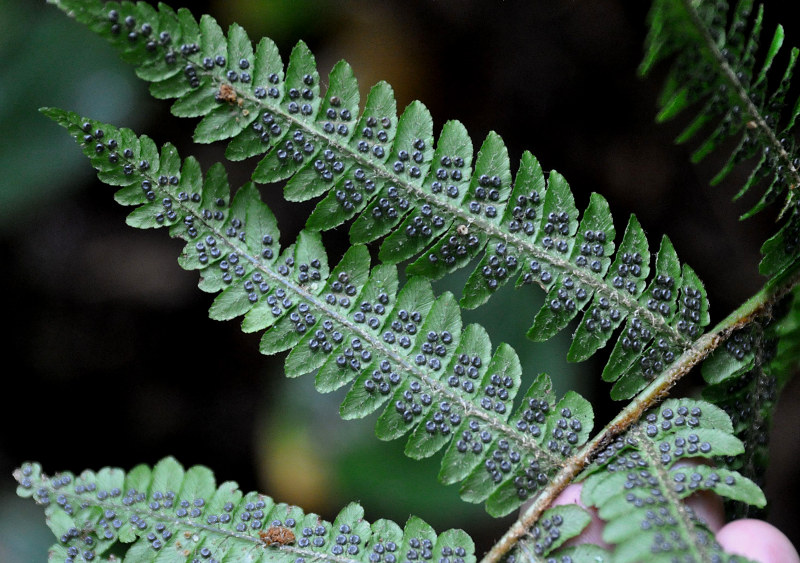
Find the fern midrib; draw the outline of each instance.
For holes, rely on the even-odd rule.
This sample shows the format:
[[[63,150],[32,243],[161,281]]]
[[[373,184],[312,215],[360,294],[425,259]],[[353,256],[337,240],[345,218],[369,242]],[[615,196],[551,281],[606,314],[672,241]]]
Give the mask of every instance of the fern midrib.
[[[699,561],[711,563],[708,550],[701,550],[695,541],[697,528],[681,498],[672,489],[669,477],[669,470],[660,462],[659,453],[655,450],[653,442],[642,430],[640,426],[634,426],[627,431],[638,443],[638,451],[645,456],[652,473],[660,483],[659,489],[668,502],[668,506],[675,509],[678,517],[677,521],[684,540],[688,547],[688,551]]]
[[[140,174],[150,181],[159,192],[172,198],[184,213],[193,217],[196,222],[200,223],[230,250],[251,263],[253,267],[271,280],[313,305],[318,311],[323,311],[337,323],[370,343],[372,347],[395,362],[403,369],[423,382],[436,394],[460,405],[465,415],[479,418],[496,431],[513,440],[523,450],[531,452],[539,459],[545,458],[552,467],[563,461],[554,456],[533,439],[517,431],[514,427],[491,416],[461,396],[452,392],[419,368],[415,363],[408,361],[409,356],[404,356],[386,346],[380,338],[350,320],[346,316],[331,308],[323,301],[300,285],[295,284],[289,279],[280,275],[256,258],[252,256],[246,246],[238,246],[224,233],[222,228],[218,228],[200,213],[179,199],[164,186],[159,185],[155,172],[151,174]],[[129,159],[123,157],[123,163]]]
[[[780,142],[775,133],[748,94],[748,92],[717,46],[707,27],[697,12],[693,0],[681,0],[690,18],[691,22],[701,35],[705,43],[705,47],[711,55],[721,74],[732,88],[741,103],[747,110],[743,114],[743,121],[745,113],[750,117],[763,138],[767,139],[770,151],[774,153],[791,176],[791,181],[789,185],[789,194],[781,215],[789,208],[794,197],[795,190],[800,184],[800,172],[794,165],[791,157]]]
[[[622,291],[617,291],[602,279],[598,280],[580,268],[575,267],[568,261],[548,253],[536,246],[533,242],[521,238],[478,216],[468,214],[463,208],[433,197],[421,188],[404,180],[389,170],[362,156],[347,145],[340,143],[334,136],[329,136],[285,111],[277,104],[273,106],[247,92],[242,92],[236,89],[236,85],[220,79],[218,75],[212,72],[198,73],[212,78],[216,85],[226,84],[234,88],[237,96],[257,105],[259,110],[264,109],[279,114],[282,118],[311,136],[337,149],[359,165],[369,168],[377,177],[390,182],[413,196],[416,201],[422,201],[444,210],[457,220],[469,226],[475,225],[484,233],[490,237],[495,237],[524,250],[536,259],[548,263],[561,272],[567,272],[592,289],[594,293],[607,296],[612,301],[628,311],[628,317],[641,317],[661,335],[665,335],[676,345],[685,350],[691,346],[691,341],[662,318],[640,304],[637,299]],[[188,56],[182,55],[184,59],[198,66],[199,64]],[[537,279],[536,283],[545,291],[547,286]]]

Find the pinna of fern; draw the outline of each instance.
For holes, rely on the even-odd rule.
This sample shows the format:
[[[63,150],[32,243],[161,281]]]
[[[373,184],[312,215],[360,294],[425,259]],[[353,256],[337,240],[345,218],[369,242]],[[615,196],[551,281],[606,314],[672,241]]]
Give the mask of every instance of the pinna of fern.
[[[580,362],[610,342],[615,331],[623,327],[602,377],[616,383],[611,393],[615,399],[629,399],[691,347],[709,321],[707,298],[702,284],[689,266],[681,266],[668,238],[662,240],[651,279],[650,248],[639,222],[631,217],[614,258],[616,230],[605,198],[594,193],[581,220],[566,179],[553,170],[546,176],[535,157],[524,152],[517,176],[512,177],[507,149],[498,135],[490,132],[473,161],[473,145],[462,123],[447,121],[434,147],[432,117],[420,102],[412,102],[398,119],[391,86],[382,82],[372,88],[359,117],[360,89],[350,67],[344,60],[333,67],[324,93],[314,58],[302,41],[293,49],[286,69],[273,42],[263,37],[254,48],[244,30],[234,23],[226,36],[213,18],[204,14],[198,22],[185,8],[175,12],[165,5],[103,3],[98,0],[50,0],[111,42],[142,78],[151,82],[151,93],[158,98],[178,98],[171,108],[175,116],[200,117],[194,139],[202,144],[229,139],[226,155],[235,161],[262,154],[251,179],[262,184],[286,179],[285,198],[296,201],[322,197],[305,226],[310,230],[326,230],[353,219],[349,234],[354,245],[385,237],[378,256],[387,264],[415,258],[407,272],[435,279],[482,257],[467,281],[460,303],[466,307],[479,306],[513,277],[518,285],[537,283],[547,292],[544,306],[537,314],[528,336],[541,341],[551,337],[584,312],[567,358]]]
[[[706,525],[689,506],[676,501],[700,491],[712,491],[727,499],[763,507],[767,502],[757,485],[733,470],[703,464],[695,465],[687,463],[687,459],[712,458],[720,456],[735,456],[744,452],[744,444],[734,436],[730,418],[723,410],[705,402],[686,399],[669,399],[646,415],[600,454],[587,472],[589,476],[584,482],[582,498],[586,504],[596,506],[600,517],[607,523],[603,533],[603,539],[616,545],[614,560],[620,563],[640,561],[646,549],[651,555],[647,560],[674,561],[679,553],[688,561],[740,561],[738,557],[725,555]]]
[[[677,139],[681,144],[711,131],[691,156],[695,163],[721,148],[731,139],[739,140],[727,162],[710,183],[718,184],[739,164],[749,160],[755,162],[749,177],[737,194],[737,199],[758,185],[764,189],[761,198],[742,218],[756,214],[775,201],[779,201],[786,220],[780,231],[763,245],[760,269],[764,275],[773,276],[796,261],[800,234],[800,218],[796,193],[800,182],[800,161],[796,141],[796,123],[800,110],[800,101],[786,105],[799,50],[792,47],[780,83],[770,91],[767,78],[784,42],[784,29],[778,25],[767,48],[759,53],[763,22],[763,6],[750,0],[739,0],[731,11],[728,0],[657,0],[652,4],[646,55],[639,72],[646,74],[659,62],[674,55],[675,59],[661,96],[659,121],[668,120],[684,112],[697,113]]]
[[[431,527],[419,518],[411,517],[403,529],[392,521],[383,519],[370,523],[364,520],[364,509],[354,502],[347,506],[330,523],[295,506],[274,502],[270,497],[253,492],[244,494],[233,481],[216,485],[213,473],[205,467],[197,466],[185,470],[174,458],[165,458],[151,468],[141,464],[128,472],[108,467],[96,472],[85,471],[78,475],[65,472],[49,477],[43,474],[38,463],[26,463],[15,472],[19,495],[45,506],[49,526],[59,541],[50,548],[50,559],[65,561],[114,561],[127,543],[124,561],[261,561],[299,563],[307,561],[392,563],[416,558],[417,553],[449,558],[454,563],[475,563],[474,545],[470,537],[462,530],[449,530],[437,535]]]
[[[195,158],[180,159],[174,147],[167,144],[159,152],[151,139],[61,110],[47,109],[45,113],[67,128],[79,142],[105,182],[122,187],[115,196],[121,204],[136,206],[127,218],[130,225],[142,228],[168,226],[172,235],[187,241],[179,263],[185,268],[200,270],[202,290],[219,293],[211,308],[211,318],[226,319],[243,316],[244,331],[265,330],[260,347],[265,354],[291,349],[286,361],[286,374],[293,377],[316,371],[316,386],[323,393],[353,383],[340,408],[344,418],[360,418],[388,404],[377,419],[376,432],[381,439],[394,439],[411,432],[405,452],[414,459],[429,456],[446,447],[439,478],[445,483],[461,482],[461,497],[470,502],[486,502],[487,512],[504,515],[539,493],[587,440],[594,420],[590,403],[572,391],[556,402],[548,375],[538,376],[515,411],[511,405],[520,388],[521,367],[514,351],[503,343],[492,353],[488,335],[480,325],[462,326],[459,309],[450,293],[436,298],[426,280],[414,277],[399,292],[396,267],[384,264],[369,270],[369,254],[362,244],[349,249],[336,267],[330,268],[319,235],[302,231],[296,243],[281,250],[276,222],[251,183],[240,189],[232,199],[222,166],[214,165],[203,178]],[[671,462],[689,456],[738,455],[742,450],[741,442],[731,434],[730,421],[710,404],[697,404],[676,407],[684,422],[675,421],[676,431],[692,444],[667,461]],[[736,499],[763,504],[761,492],[746,478],[733,471],[729,473],[741,485],[716,491]],[[548,545],[531,544],[538,556],[562,545],[550,536]],[[595,548],[574,549],[574,556],[596,557]],[[712,412],[708,432],[701,422],[701,411]],[[567,524],[577,534],[584,516]],[[684,523],[683,537],[695,530]]]

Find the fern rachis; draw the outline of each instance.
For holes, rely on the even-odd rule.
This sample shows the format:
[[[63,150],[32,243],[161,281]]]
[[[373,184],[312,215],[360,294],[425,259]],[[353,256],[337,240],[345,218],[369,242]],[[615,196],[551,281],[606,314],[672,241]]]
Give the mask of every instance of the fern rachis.
[[[238,158],[252,148],[252,133],[280,123],[277,141],[255,170],[255,180],[290,179],[285,192],[291,200],[323,194],[327,173],[343,174],[318,209],[335,199],[347,213],[335,212],[333,223],[316,211],[308,225],[329,228],[361,206],[350,234],[362,243],[387,233],[380,257],[394,263],[393,253],[409,242],[393,228],[405,218],[393,205],[421,211],[418,217],[440,217],[437,238],[412,270],[435,277],[445,272],[435,264],[464,245],[462,257],[487,252],[468,282],[464,303],[476,306],[508,277],[499,268],[528,262],[530,272],[518,274],[521,282],[535,281],[549,291],[547,305],[538,313],[531,334],[545,340],[585,308],[571,357],[582,360],[607,342],[610,335],[597,337],[597,324],[610,333],[626,322],[607,368],[607,380],[618,380],[615,396],[637,398],[605,429],[576,451],[589,436],[593,414],[585,400],[572,393],[555,403],[547,376],[538,378],[516,411],[509,407],[521,385],[515,352],[503,344],[493,354],[486,333],[475,324],[463,329],[455,300],[448,293],[436,299],[426,282],[414,278],[398,293],[394,266],[370,266],[366,248],[356,245],[331,269],[318,236],[304,231],[293,245],[280,249],[274,216],[260,202],[252,183],[239,190],[231,202],[222,167],[214,167],[203,177],[193,158],[182,162],[169,144],[159,151],[150,139],[56,109],[46,111],[76,137],[106,182],[121,186],[117,200],[136,207],[128,222],[139,227],[169,226],[172,234],[187,240],[181,266],[202,271],[201,289],[221,292],[211,309],[212,318],[228,319],[243,315],[245,331],[265,330],[260,349],[267,354],[290,348],[286,373],[293,377],[317,369],[317,387],[324,392],[355,381],[341,408],[345,417],[362,417],[392,398],[378,421],[379,436],[392,439],[412,430],[406,451],[413,457],[427,456],[448,445],[441,470],[444,482],[464,481],[463,498],[486,503],[490,512],[508,512],[533,492],[542,494],[489,557],[508,550],[542,514],[545,506],[607,442],[632,424],[685,373],[714,349],[730,332],[759,314],[796,283],[792,268],[773,280],[763,292],[703,337],[698,330],[709,323],[704,287],[691,269],[679,263],[669,240],[664,238],[650,273],[648,242],[633,217],[614,256],[614,228],[605,200],[594,195],[580,222],[568,185],[557,172],[544,175],[537,161],[527,152],[513,181],[506,150],[498,136],[490,133],[472,165],[472,143],[458,123],[447,123],[434,149],[432,122],[422,104],[414,103],[396,120],[391,95],[384,84],[373,89],[357,126],[350,125],[358,112],[357,86],[346,64],[334,66],[328,91],[321,97],[314,60],[303,44],[294,49],[285,75],[274,45],[262,40],[254,52],[244,31],[234,25],[226,38],[209,16],[195,22],[190,15],[124,4],[110,11],[91,2],[82,17],[94,18],[100,32],[113,36],[145,19],[150,33],[168,27],[171,39],[183,35],[195,39],[138,68],[159,96],[181,97],[172,110],[181,115],[206,115],[196,133],[204,141],[234,136],[228,151]],[[456,178],[452,170],[434,170],[433,163],[446,161],[459,168],[460,187],[472,196],[456,204],[437,196],[434,177]],[[362,151],[349,134],[379,125],[398,136],[385,135],[386,149]],[[483,454],[464,463],[468,433],[490,432],[480,451],[497,453],[499,465],[479,467]],[[528,239],[514,231],[515,202],[540,204]],[[540,411],[549,442],[526,423]],[[353,181],[361,181],[375,196],[356,201]],[[210,55],[222,45],[237,71]],[[182,73],[163,74],[181,56],[187,63]],[[743,500],[761,503],[757,492],[736,489]],[[577,419],[575,436],[555,433]],[[248,83],[263,81],[264,87],[233,85],[246,74]],[[376,220],[392,208],[396,214],[386,225]],[[474,384],[457,371],[475,367]],[[639,267],[631,286],[621,278]],[[245,129],[254,114],[261,129]],[[584,295],[578,308],[569,291]],[[310,164],[302,153],[324,156]],[[142,53],[124,48],[135,63]],[[728,456],[740,451],[736,444],[723,452]],[[275,548],[291,554],[289,544]],[[533,476],[519,472],[527,464]]]

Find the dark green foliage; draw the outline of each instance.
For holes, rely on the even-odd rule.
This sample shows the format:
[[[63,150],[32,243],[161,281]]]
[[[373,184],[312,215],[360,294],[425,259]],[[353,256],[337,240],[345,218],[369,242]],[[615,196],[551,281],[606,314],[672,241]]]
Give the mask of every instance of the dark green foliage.
[[[674,55],[672,67],[661,97],[659,120],[668,120],[685,111],[697,113],[676,142],[686,142],[700,136],[705,137],[691,157],[695,163],[716,150],[727,150],[731,138],[737,143],[724,167],[712,180],[712,184],[720,183],[738,164],[747,161],[754,162],[750,176],[737,197],[757,186],[764,190],[761,199],[744,217],[751,216],[777,200],[786,219],[779,233],[764,245],[761,272],[771,277],[796,261],[800,219],[798,215],[796,190],[800,182],[800,160],[795,139],[797,118],[800,113],[800,101],[787,100],[799,51],[793,46],[781,78],[776,87],[768,88],[768,74],[784,42],[784,29],[778,25],[765,48],[759,49],[762,39],[763,7],[750,0],[739,0],[733,8],[726,0],[699,2],[687,0],[656,0],[651,8],[647,52],[640,69],[642,74],[648,73],[656,63]]]
[[[735,434],[746,446],[742,453],[724,458],[723,466],[739,471],[762,486],[769,459],[768,452],[768,438],[774,407],[781,390],[797,369],[798,358],[797,341],[798,304],[796,289],[779,304],[773,314],[762,323],[755,323],[733,334],[703,365],[703,377],[709,385],[703,392],[704,397],[723,408],[731,417]],[[742,503],[727,503],[729,517],[762,517],[764,512]]]

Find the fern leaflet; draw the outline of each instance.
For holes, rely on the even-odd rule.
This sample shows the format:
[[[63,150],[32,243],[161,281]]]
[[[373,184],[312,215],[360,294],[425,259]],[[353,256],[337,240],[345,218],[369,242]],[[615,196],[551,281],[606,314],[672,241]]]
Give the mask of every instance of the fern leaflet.
[[[490,132],[473,161],[473,145],[463,125],[453,120],[445,124],[434,150],[433,119],[421,102],[412,102],[398,119],[391,86],[381,82],[372,88],[360,117],[358,85],[348,64],[342,61],[332,69],[324,95],[313,56],[302,42],[295,46],[285,70],[274,43],[264,38],[254,48],[240,26],[231,25],[227,38],[211,16],[203,16],[198,23],[187,10],[173,11],[162,4],[158,10],[138,4],[101,3],[97,0],[50,0],[107,39],[131,62],[157,98],[178,98],[171,108],[176,116],[201,117],[194,140],[206,143],[229,139],[227,157],[237,160],[266,153],[251,178],[260,183],[286,179],[286,199],[299,201],[323,196],[306,224],[309,230],[329,229],[354,218],[350,231],[352,243],[366,243],[385,236],[379,255],[387,264],[417,257],[407,271],[435,279],[482,256],[463,290],[461,306],[474,307],[486,302],[497,289],[515,277],[517,284],[539,284],[547,293],[545,305],[537,314],[528,336],[538,340],[549,339],[585,310],[567,358],[582,361],[607,344],[616,330],[623,327],[602,377],[616,383],[611,393],[617,399],[631,398],[692,345],[709,321],[707,299],[702,283],[688,266],[681,266],[669,239],[663,238],[652,277],[648,244],[640,224],[632,216],[615,256],[615,228],[605,199],[594,193],[581,219],[566,180],[555,171],[546,176],[536,158],[524,152],[516,178],[512,177],[507,149],[498,135]],[[146,22],[148,34],[140,32]]]
[[[46,507],[48,525],[59,540],[50,550],[50,559],[114,561],[122,544],[131,544],[124,556],[126,562],[163,560],[176,561],[284,562],[323,561],[333,563],[377,562],[393,563],[425,556],[448,557],[454,563],[475,563],[474,543],[464,531],[452,529],[437,535],[431,527],[419,518],[411,516],[403,529],[391,520],[365,521],[363,508],[356,503],[346,506],[331,523],[312,513],[306,514],[298,507],[274,502],[270,497],[254,492],[243,494],[234,481],[216,485],[213,473],[205,467],[197,466],[185,470],[174,458],[165,458],[151,468],[141,464],[128,472],[115,468],[105,468],[97,472],[85,471],[78,476],[65,471],[48,478],[37,463],[27,463],[15,471],[19,495]]]
[[[717,456],[736,456],[744,451],[742,442],[733,436],[733,426],[724,411],[708,403],[684,399],[670,399],[649,413],[598,456],[584,485],[582,499],[598,508],[600,517],[607,522],[603,535],[605,540],[616,545],[614,560],[620,563],[639,561],[674,561],[677,556],[694,561],[742,561],[737,556],[722,558],[723,552],[706,526],[682,500],[697,491],[710,490],[724,497],[762,507],[767,503],[763,493],[753,482],[732,470],[702,464],[693,466],[684,462],[688,458],[713,458]]]

